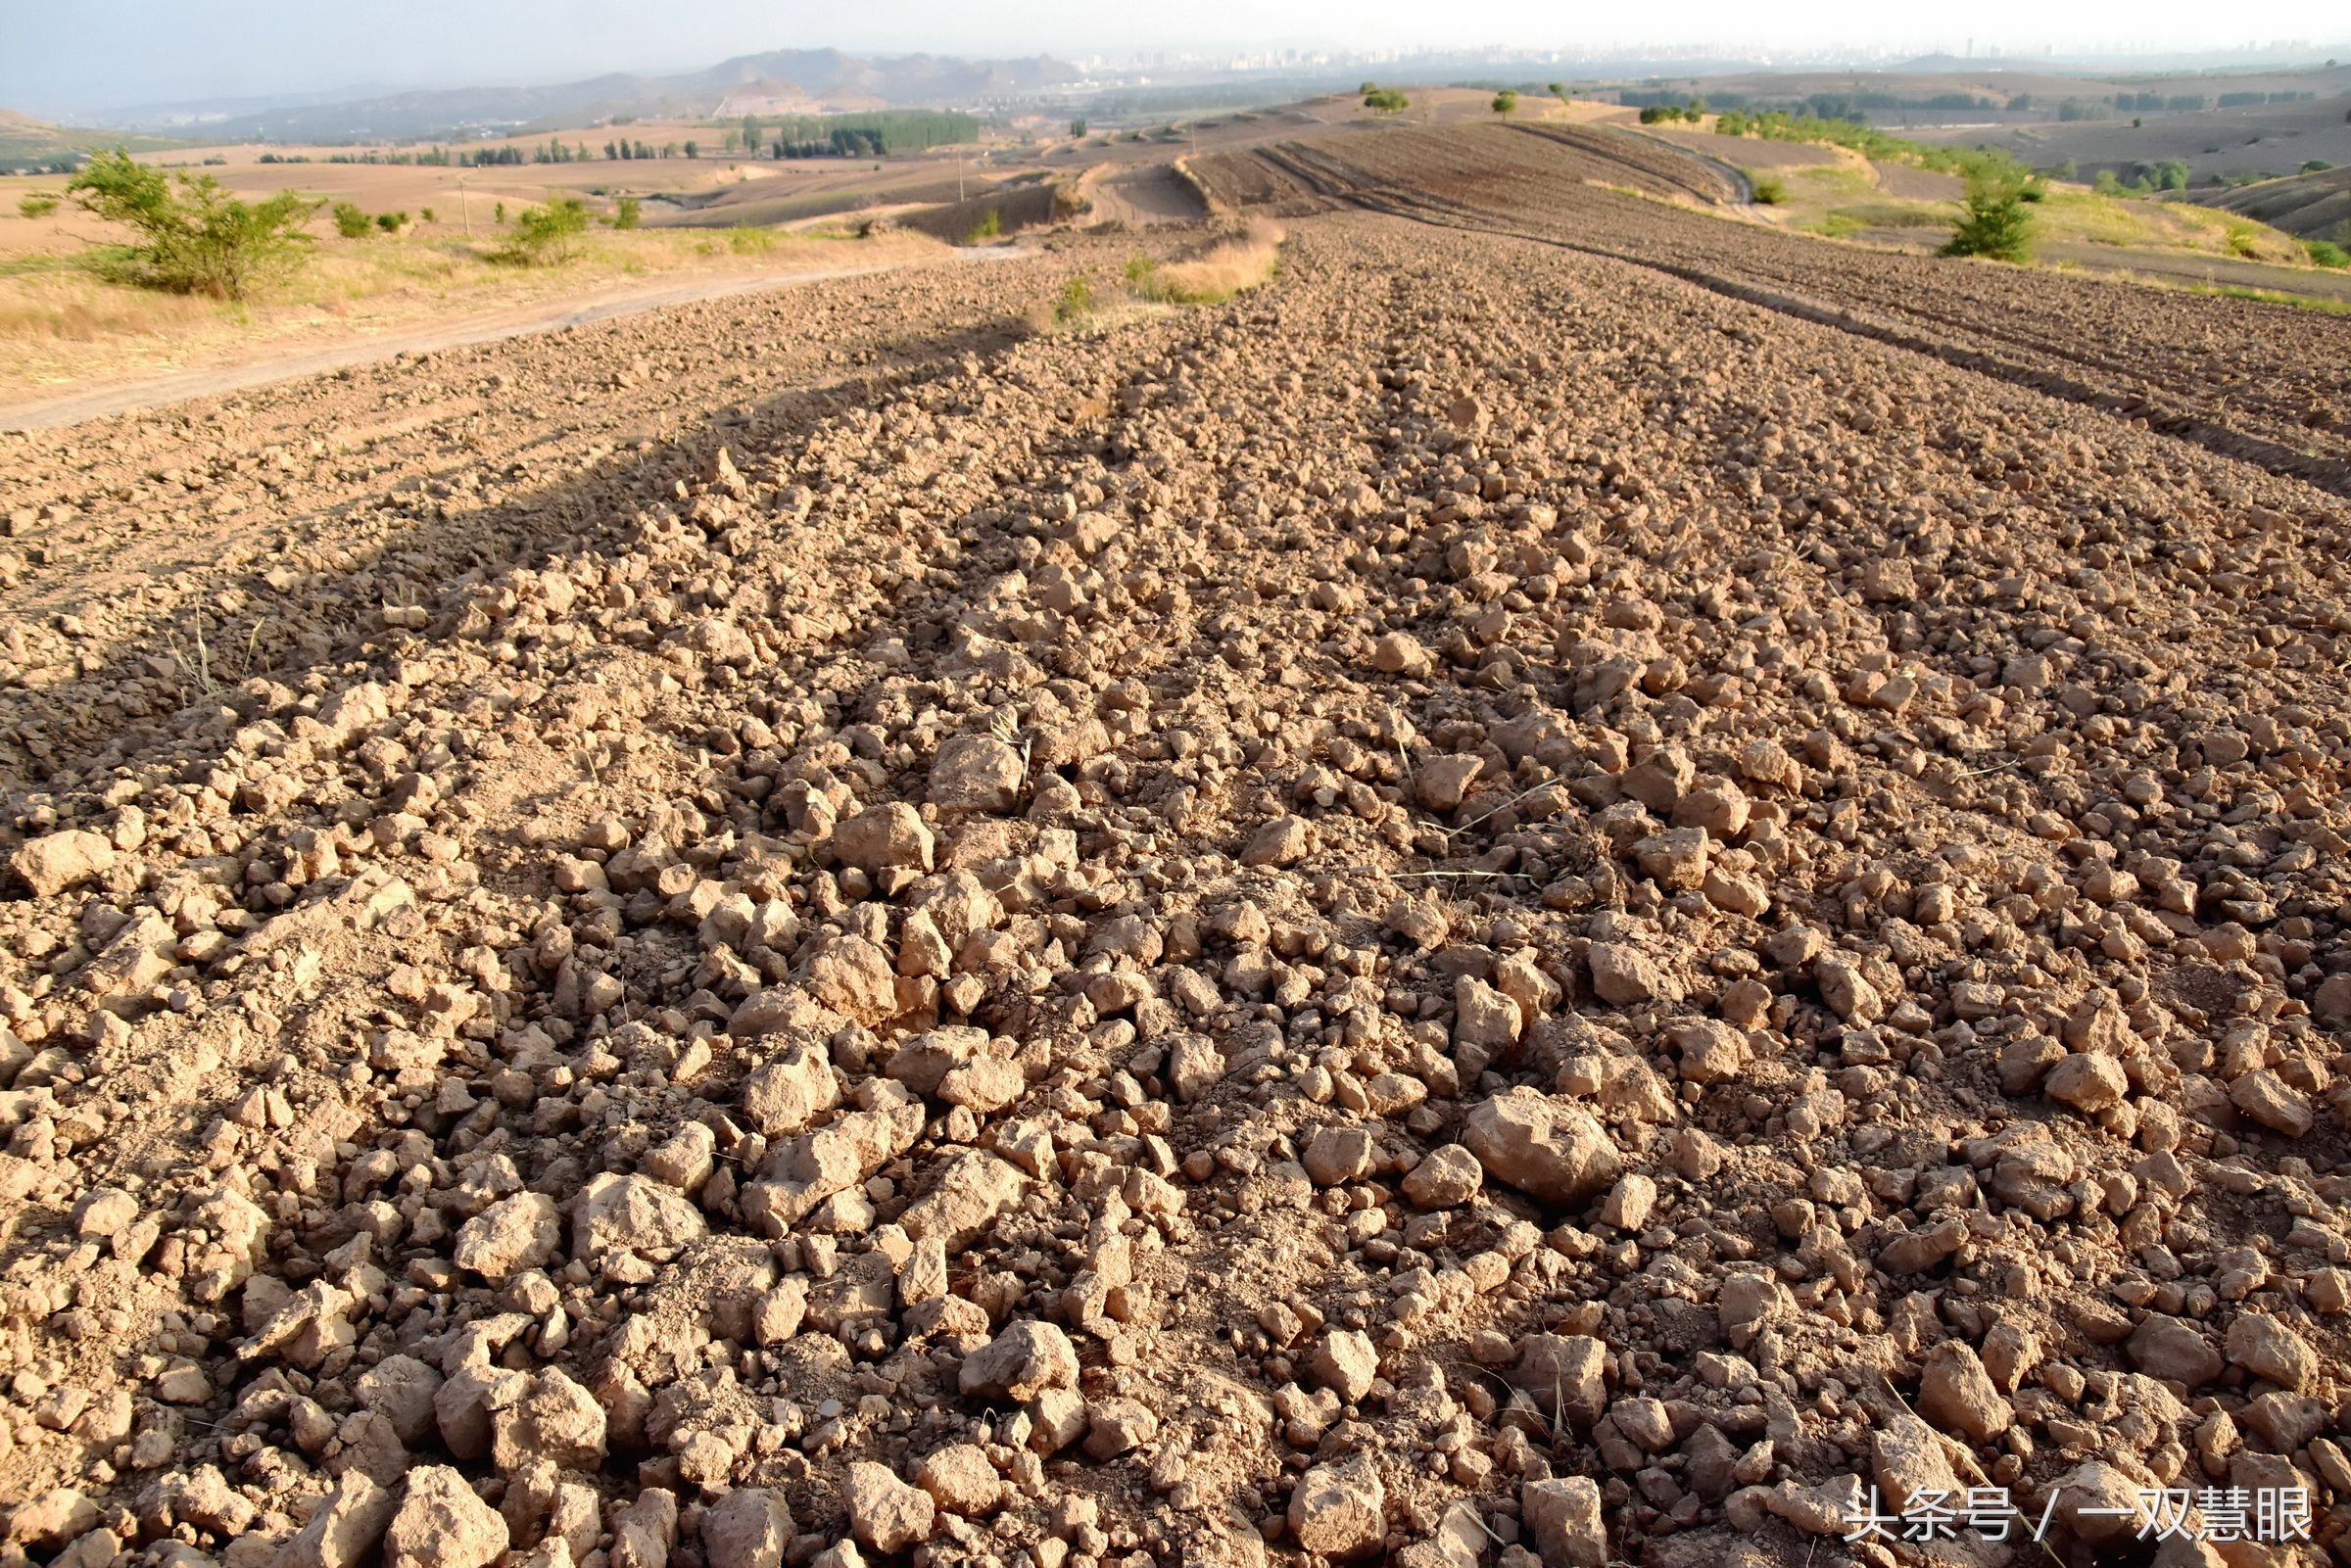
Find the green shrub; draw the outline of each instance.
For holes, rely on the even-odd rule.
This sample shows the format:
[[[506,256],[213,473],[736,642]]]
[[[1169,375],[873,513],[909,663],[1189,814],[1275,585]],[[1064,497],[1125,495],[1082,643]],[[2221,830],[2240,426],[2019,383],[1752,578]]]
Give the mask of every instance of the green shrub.
[[[2323,267],[2340,269],[2351,265],[2351,251],[2330,241],[2320,239],[2304,240],[2304,249],[2314,263]]]
[[[966,235],[966,244],[975,244],[997,238],[1002,232],[1001,214],[997,210],[989,209],[984,215]]]
[[[425,207],[420,210],[419,217],[421,222],[428,224],[434,223],[438,220],[435,210],[430,207]]]
[[[1962,217],[1943,253],[1951,256],[1973,256],[2020,263],[2030,260],[2032,217],[2026,207],[2021,181],[1977,176],[1969,180]]]
[[[96,155],[67,189],[76,204],[99,218],[132,228],[141,241],[127,250],[136,281],[154,287],[240,302],[258,285],[297,265],[312,242],[300,227],[320,204],[288,190],[256,205],[232,198],[213,175],[168,177],[133,160],[124,149]]]
[[[56,213],[61,205],[61,198],[54,194],[46,193],[30,193],[20,199],[19,208],[21,215],[30,220],[48,216]]]
[[[1753,200],[1758,204],[1776,206],[1785,204],[1790,196],[1785,182],[1776,176],[1764,175],[1753,179]]]
[[[370,234],[372,226],[369,216],[355,204],[347,201],[336,203],[332,210],[332,219],[339,234],[346,239],[362,239]]]
[[[2334,166],[2330,161],[2323,158],[2314,158],[2304,162],[2300,166],[2300,173],[2310,173],[2327,171]]]
[[[507,244],[492,254],[492,259],[512,264],[549,264],[567,259],[575,250],[579,237],[588,230],[590,218],[586,207],[577,197],[559,197],[543,206],[526,208],[517,219],[514,234]]]
[[[376,215],[374,221],[377,227],[386,234],[396,234],[408,221],[408,214],[405,212],[387,212]]]
[[[1497,93],[1492,100],[1491,107],[1496,115],[1508,115],[1513,113],[1518,105],[1518,95],[1515,91],[1504,90]]]
[[[642,199],[628,195],[617,200],[617,210],[611,221],[613,227],[617,230],[631,230],[639,227],[642,220]]]
[[[1400,91],[1392,88],[1371,88],[1365,93],[1363,100],[1365,106],[1379,114],[1392,114],[1399,113],[1410,107],[1409,97]]]
[[[1088,122],[1084,118],[1075,118],[1069,123],[1069,135],[1073,138],[1082,138],[1087,134]]]
[[[777,237],[772,230],[748,226],[738,226],[727,230],[730,249],[737,255],[763,255],[773,251],[777,243]]]
[[[1067,324],[1092,314],[1096,304],[1089,280],[1083,273],[1068,280],[1055,307],[1054,316],[1057,323]]]

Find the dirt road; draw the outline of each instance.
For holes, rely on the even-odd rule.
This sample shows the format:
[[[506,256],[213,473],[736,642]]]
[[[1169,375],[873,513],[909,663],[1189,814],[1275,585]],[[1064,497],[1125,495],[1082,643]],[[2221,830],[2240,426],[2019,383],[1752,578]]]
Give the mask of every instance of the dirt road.
[[[919,266],[1000,261],[1012,254],[999,248],[964,248],[934,258],[880,266],[840,267],[665,283],[615,285],[562,303],[547,303],[412,329],[394,331],[316,349],[241,363],[82,388],[64,395],[0,402],[0,431],[40,430],[198,399],[211,398],[282,381],[398,357],[575,327],[681,304],[721,299]]]

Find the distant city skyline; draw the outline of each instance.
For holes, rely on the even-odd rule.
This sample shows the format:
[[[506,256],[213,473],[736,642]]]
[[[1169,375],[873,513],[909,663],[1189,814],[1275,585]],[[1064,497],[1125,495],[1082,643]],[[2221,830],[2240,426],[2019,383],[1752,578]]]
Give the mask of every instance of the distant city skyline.
[[[1293,0],[1271,24],[1262,6],[1233,0],[1194,0],[1180,8],[1108,8],[1067,0],[1007,4],[892,0],[853,10],[791,0],[677,0],[657,8],[629,0],[405,0],[401,6],[291,4],[284,0],[122,0],[105,9],[105,48],[92,47],[92,14],[41,0],[0,0],[0,106],[41,114],[175,102],[547,82],[612,72],[680,71],[766,50],[833,48],[863,55],[924,53],[1001,58],[1049,53],[1076,63],[1183,57],[1202,65],[1292,51],[1332,56],[1434,49],[1683,55],[1698,49],[1731,58],[1942,52],[1984,59],[2289,49],[2351,53],[2351,23],[2337,0],[2288,0],[2263,7],[2250,36],[2246,14],[2205,4],[1981,0],[1945,28],[1858,0],[1771,8],[1705,0],[1639,10],[1491,0],[1438,7],[1396,0]]]

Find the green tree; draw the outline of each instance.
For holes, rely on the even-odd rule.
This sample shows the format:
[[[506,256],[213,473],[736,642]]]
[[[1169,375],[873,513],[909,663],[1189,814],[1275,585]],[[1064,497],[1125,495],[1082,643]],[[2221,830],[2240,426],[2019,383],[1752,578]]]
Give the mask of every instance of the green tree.
[[[1943,254],[1953,256],[1973,256],[2013,262],[2031,260],[2032,219],[2020,181],[1978,176],[1969,180],[1963,214]]]
[[[762,144],[760,121],[755,115],[747,114],[743,117],[740,128],[742,146],[745,149],[755,152]]]
[[[131,254],[140,270],[139,281],[154,287],[240,302],[257,286],[298,264],[312,242],[300,227],[320,204],[290,190],[256,205],[232,198],[213,175],[172,177],[134,161],[123,148],[95,156],[67,188],[75,204],[101,219],[125,225],[140,237]]]
[[[1387,115],[1399,113],[1410,107],[1410,100],[1403,92],[1391,88],[1373,88],[1366,93],[1363,100],[1365,106],[1379,114]]]
[[[698,159],[699,143],[694,139],[687,139],[682,146],[685,158],[691,161]]]
[[[740,129],[731,127],[725,133],[722,144],[724,153],[731,156],[740,151],[742,145]]]
[[[576,197],[558,197],[542,206],[528,207],[518,217],[514,233],[506,245],[493,253],[493,259],[514,264],[549,264],[568,258],[589,226],[590,216],[584,204]]]
[[[506,209],[504,201],[500,201],[495,204],[494,216],[494,221],[498,224],[503,226],[506,219]]]
[[[1071,119],[1069,126],[1069,133],[1072,138],[1082,138],[1087,134],[1088,122],[1083,117]]]
[[[1567,93],[1565,83],[1555,81],[1548,84],[1547,89],[1551,95],[1563,101],[1567,99]]]
[[[1518,93],[1506,89],[1497,93],[1491,101],[1492,111],[1498,115],[1509,115],[1514,112],[1518,105]]]
[[[371,233],[371,222],[367,214],[353,202],[337,202],[332,209],[331,216],[338,233],[345,239],[364,239]]]

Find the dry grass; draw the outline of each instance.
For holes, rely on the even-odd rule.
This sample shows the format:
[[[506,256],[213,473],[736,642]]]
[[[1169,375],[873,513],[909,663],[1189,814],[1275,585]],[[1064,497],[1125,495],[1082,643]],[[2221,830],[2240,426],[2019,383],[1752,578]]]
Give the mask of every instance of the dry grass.
[[[1278,225],[1254,219],[1238,232],[1218,241],[1196,257],[1173,262],[1155,263],[1129,271],[1134,293],[1141,299],[1172,304],[1218,304],[1271,280],[1277,272],[1284,232]]]
[[[479,316],[625,287],[633,281],[712,274],[805,270],[887,261],[930,244],[904,235],[878,242],[805,232],[597,230],[572,261],[527,270],[492,265],[485,257],[495,241],[409,237],[321,241],[307,265],[264,296],[243,307],[131,286],[109,278],[102,247],[73,247],[0,261],[0,395],[241,361],[313,349],[328,342]]]
[[[2242,258],[2286,265],[2307,265],[2308,258],[2290,237],[2242,217],[2184,203],[2104,195],[2078,184],[2048,181],[2042,199],[2032,207],[2035,240]],[[1884,189],[1867,162],[1846,149],[1819,148],[1823,161],[1809,167],[1749,168],[1751,178],[1774,180],[1782,198],[1771,207],[1770,219],[1791,228],[1840,239],[1868,232],[1946,227],[1958,220],[1959,203],[1899,197]]]

